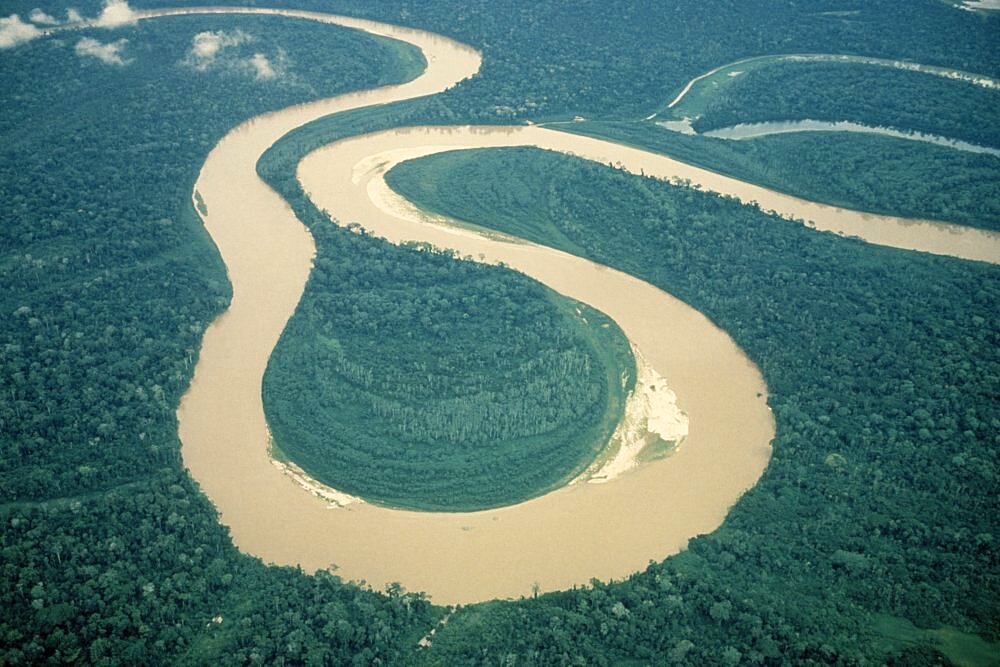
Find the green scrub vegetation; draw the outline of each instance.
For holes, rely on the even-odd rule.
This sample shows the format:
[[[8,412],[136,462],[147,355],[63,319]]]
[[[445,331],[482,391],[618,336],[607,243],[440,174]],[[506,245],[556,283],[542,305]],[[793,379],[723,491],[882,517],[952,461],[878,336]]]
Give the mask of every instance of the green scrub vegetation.
[[[722,529],[692,541],[689,550],[619,584],[550,595],[517,607],[501,603],[456,614],[434,643],[435,656],[444,664],[509,650],[548,663],[569,649],[589,663],[674,655],[691,665],[782,659],[795,663],[902,650],[914,633],[895,633],[900,624],[873,623],[876,613],[910,621],[924,629],[948,625],[995,642],[1000,580],[996,578],[998,496],[993,492],[1000,466],[993,444],[1000,415],[994,384],[1000,369],[1000,268],[988,265],[872,246],[813,230],[711,194],[638,177],[570,157],[527,148],[446,153],[403,163],[388,173],[388,184],[420,206],[571,251],[581,247],[590,258],[650,281],[698,308],[731,334],[764,371],[777,424],[773,458],[762,480],[734,507]]]
[[[507,269],[456,260],[451,255],[427,249],[399,247],[322,222],[311,226],[320,252],[303,299],[270,360],[264,383],[265,410],[279,451],[321,482],[371,501],[426,510],[472,510],[515,503],[559,486],[582,472],[606,444],[623,413],[625,396],[634,383],[635,371],[627,340],[609,318]]]

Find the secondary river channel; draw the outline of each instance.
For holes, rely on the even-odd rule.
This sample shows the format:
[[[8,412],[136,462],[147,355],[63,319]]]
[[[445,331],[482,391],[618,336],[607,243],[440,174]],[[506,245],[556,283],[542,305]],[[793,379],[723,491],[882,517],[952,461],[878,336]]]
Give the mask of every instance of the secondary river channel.
[[[607,484],[574,484],[521,504],[475,513],[432,513],[398,510],[360,502],[338,506],[308,492],[269,457],[269,436],[261,398],[261,382],[269,356],[301,296],[315,252],[311,236],[282,199],[258,178],[254,166],[263,152],[286,133],[314,119],[350,109],[437,93],[479,71],[480,55],[468,47],[434,34],[357,19],[307,12],[250,8],[196,8],[140,12],[137,18],[196,13],[271,14],[333,23],[412,43],[425,53],[428,69],[412,82],[305,104],[251,119],[227,134],[208,156],[194,190],[205,204],[204,222],[226,264],[234,295],[230,308],[207,329],[192,382],[177,411],[184,463],[218,509],[238,547],[267,561],[315,571],[336,564],[338,575],[380,588],[396,580],[410,590],[426,590],[437,603],[465,603],[583,584],[594,578],[621,578],[684,548],[690,537],[716,529],[739,497],[759,479],[769,460],[774,427],[761,374],[730,338],[701,314],[661,290],[620,272],[541,246],[477,234],[429,219],[386,188],[381,175],[396,162],[442,150],[503,145],[535,145],[665,178],[683,178],[842,233],[863,236],[872,228],[880,230],[871,241],[996,262],[1000,257],[995,236],[986,244],[965,237],[982,233],[952,226],[904,221],[816,205],[685,165],[666,157],[604,141],[536,127],[402,129],[344,140],[308,155],[297,176],[319,206],[345,222],[356,222],[393,241],[420,240],[489,261],[502,261],[565,294],[606,312],[671,386],[691,425],[683,445],[672,457],[636,468]]]

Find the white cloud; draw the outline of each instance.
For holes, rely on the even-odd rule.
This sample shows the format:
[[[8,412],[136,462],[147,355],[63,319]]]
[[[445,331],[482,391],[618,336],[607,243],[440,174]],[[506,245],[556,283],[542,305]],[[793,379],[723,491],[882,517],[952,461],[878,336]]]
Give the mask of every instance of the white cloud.
[[[66,12],[67,18],[67,22],[72,23],[82,22],[83,18],[81,14],[74,8],[69,8]]]
[[[206,71],[210,68],[217,67],[246,73],[261,81],[273,80],[284,76],[287,68],[288,60],[286,53],[281,48],[271,57],[263,53],[256,53],[250,57],[241,57],[235,54],[227,56],[223,54],[225,50],[255,41],[255,37],[238,29],[231,31],[210,31],[198,33],[193,37],[191,48],[181,63],[200,71]]]
[[[107,64],[123,66],[129,62],[122,58],[121,52],[127,43],[127,39],[120,39],[115,42],[104,44],[91,38],[83,38],[76,44],[75,49],[77,55],[82,57],[87,56],[96,58]]]
[[[230,32],[222,31],[212,31],[197,33],[192,40],[192,47],[184,61],[188,65],[200,71],[205,71],[214,64],[218,55],[223,49],[240,45],[254,39],[248,34],[238,29]]]
[[[241,60],[239,66],[253,75],[259,81],[267,81],[282,78],[286,78],[289,67],[289,60],[285,51],[279,48],[273,56],[269,57],[262,53],[255,53],[252,57]]]
[[[95,23],[97,27],[113,28],[135,23],[137,20],[137,14],[128,4],[127,0],[105,0],[105,5]]]
[[[253,69],[258,80],[271,80],[278,77],[278,73],[273,66],[267,56],[261,53],[257,53],[247,61]]]
[[[37,27],[29,23],[22,21],[18,15],[13,14],[5,18],[0,18],[0,49],[10,48],[17,45],[31,40],[43,34]]]
[[[35,8],[30,13],[28,19],[34,23],[44,25],[57,25],[60,21],[39,8]]]

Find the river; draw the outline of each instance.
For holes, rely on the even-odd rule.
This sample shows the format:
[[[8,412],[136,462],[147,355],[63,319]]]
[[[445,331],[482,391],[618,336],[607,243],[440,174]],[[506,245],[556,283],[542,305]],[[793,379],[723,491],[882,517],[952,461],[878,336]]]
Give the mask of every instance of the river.
[[[361,28],[407,40],[423,49],[429,65],[427,73],[409,84],[297,107],[252,119],[229,133],[209,155],[195,187],[208,210],[204,221],[226,264],[234,292],[232,305],[206,332],[191,386],[177,411],[184,463],[218,509],[238,547],[269,562],[300,565],[309,572],[336,564],[340,577],[365,580],[377,588],[398,580],[408,589],[427,591],[437,603],[459,603],[530,594],[535,583],[544,591],[585,584],[592,578],[621,578],[685,547],[689,537],[716,529],[739,496],[754,484],[767,465],[774,428],[761,375],[725,333],[681,302],[643,282],[553,250],[535,247],[531,251],[559,291],[571,292],[563,283],[575,275],[572,295],[607,311],[611,300],[630,305],[629,334],[654,366],[667,377],[691,423],[684,446],[669,459],[642,467],[606,484],[575,484],[516,506],[475,513],[427,513],[395,510],[360,502],[338,508],[306,492],[270,460],[260,387],[267,359],[301,295],[315,251],[310,236],[279,197],[257,178],[254,167],[261,153],[282,135],[311,119],[345,109],[435,92],[474,73],[480,64],[478,54],[460,44],[428,34],[365,23]],[[353,165],[342,177],[330,173],[322,178],[334,188],[352,186]],[[351,205],[370,205],[366,188],[359,188]]]
[[[241,8],[203,8],[143,12],[140,17],[219,12],[273,14],[339,24],[406,41],[423,49],[429,69],[412,82],[305,104],[251,119],[228,133],[207,158],[194,190],[208,209],[202,217],[227,267],[234,294],[232,304],[206,331],[192,382],[177,412],[184,463],[218,509],[238,548],[268,562],[302,566],[307,572],[336,565],[340,577],[366,581],[377,589],[397,580],[410,590],[425,590],[438,603],[464,603],[585,584],[592,578],[621,578],[684,548],[691,536],[717,529],[729,509],[766,469],[774,427],[761,374],[727,335],[700,314],[663,291],[623,273],[548,248],[490,238],[428,221],[386,187],[381,175],[396,161],[449,148],[495,145],[537,145],[623,166],[637,173],[688,178],[720,193],[738,190],[738,195],[789,215],[819,219],[817,226],[851,220],[901,225],[899,221],[803,202],[637,149],[542,128],[420,128],[352,138],[314,152],[300,165],[299,176],[320,207],[396,240],[423,240],[519,268],[557,290],[607,312],[674,390],[691,426],[683,446],[672,457],[637,468],[607,484],[574,484],[515,506],[474,513],[427,513],[389,509],[361,502],[337,506],[308,493],[268,457],[269,436],[261,399],[261,382],[267,361],[303,290],[315,252],[311,237],[282,200],[256,176],[255,165],[261,154],[284,134],[315,118],[349,109],[436,93],[479,71],[480,55],[466,46],[429,33],[361,20],[306,12]],[[976,254],[952,237],[952,246],[928,249],[960,255]],[[904,231],[922,238],[921,227]]]

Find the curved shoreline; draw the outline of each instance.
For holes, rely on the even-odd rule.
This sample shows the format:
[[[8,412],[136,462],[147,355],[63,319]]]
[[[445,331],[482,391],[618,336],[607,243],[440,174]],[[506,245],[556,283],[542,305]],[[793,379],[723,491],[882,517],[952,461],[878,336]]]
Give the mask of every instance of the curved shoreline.
[[[870,213],[818,203],[775,191],[682,162],[661,154],[622,144],[542,126],[428,126],[397,129],[365,136],[378,138],[395,131],[400,146],[416,147],[406,138],[416,133],[428,133],[427,152],[413,152],[409,159],[433,153],[438,145],[443,150],[508,146],[530,146],[559,152],[622,169],[631,173],[676,182],[681,181],[704,190],[731,197],[789,219],[799,220],[811,228],[861,240],[873,244],[992,263],[1000,263],[1000,233],[953,224]],[[382,159],[396,159],[387,151]]]
[[[573,136],[551,131],[532,132],[529,128],[441,127],[400,129],[344,139],[312,152],[301,161],[297,175],[316,205],[346,225],[359,220],[372,233],[396,243],[418,240],[487,262],[501,262],[609,315],[676,392],[678,405],[691,420],[684,445],[668,459],[638,467],[608,484],[574,484],[518,505],[462,515],[416,514],[365,505],[348,507],[378,525],[399,519],[407,521],[407,539],[418,539],[423,549],[438,549],[430,567],[437,569],[442,558],[449,559],[432,591],[436,601],[444,594],[437,591],[449,582],[479,589],[486,583],[508,591],[505,595],[526,595],[536,581],[543,591],[584,584],[592,578],[619,578],[684,548],[689,538],[718,528],[733,503],[756,482],[768,463],[775,422],[766,403],[766,387],[760,373],[730,338],[699,312],[656,287],[621,272],[563,252],[497,233],[484,234],[429,217],[389,189],[382,176],[398,161],[458,147],[523,144],[526,136],[565,140]],[[340,521],[347,511],[330,512],[331,521]],[[340,531],[352,527],[350,516],[339,524]],[[499,570],[504,580],[485,582]]]

